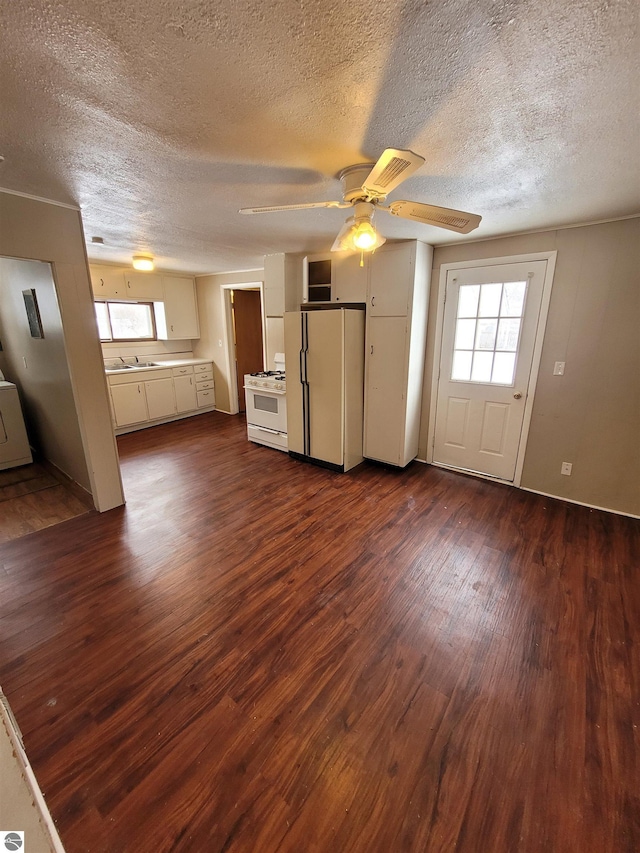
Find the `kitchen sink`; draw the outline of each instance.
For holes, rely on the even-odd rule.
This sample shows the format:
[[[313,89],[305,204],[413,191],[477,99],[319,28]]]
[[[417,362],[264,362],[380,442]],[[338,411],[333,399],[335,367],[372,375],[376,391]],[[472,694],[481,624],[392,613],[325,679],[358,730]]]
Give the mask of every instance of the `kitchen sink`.
[[[159,366],[155,363],[151,362],[139,362],[135,364],[124,364],[122,363],[105,366],[105,371],[109,372],[126,369],[133,369],[155,367]]]

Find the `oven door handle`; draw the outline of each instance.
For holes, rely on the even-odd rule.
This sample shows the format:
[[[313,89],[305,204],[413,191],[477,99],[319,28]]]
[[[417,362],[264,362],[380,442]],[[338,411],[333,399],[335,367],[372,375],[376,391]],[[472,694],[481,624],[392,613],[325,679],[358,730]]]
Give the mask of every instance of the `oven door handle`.
[[[286,395],[286,390],[281,390],[269,388],[263,388],[252,386],[247,386],[243,386],[244,390],[252,393],[265,396],[272,395],[277,395],[282,396]]]

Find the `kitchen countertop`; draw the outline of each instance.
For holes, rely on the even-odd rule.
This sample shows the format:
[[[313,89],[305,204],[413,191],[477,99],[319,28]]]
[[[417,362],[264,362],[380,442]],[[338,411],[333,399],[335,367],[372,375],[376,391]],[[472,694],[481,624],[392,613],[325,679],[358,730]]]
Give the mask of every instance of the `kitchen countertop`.
[[[160,362],[157,362],[157,366],[166,367],[178,367],[187,365],[191,365],[207,363],[212,363],[212,358],[190,358],[190,359],[164,360]]]
[[[105,370],[107,376],[115,375],[150,372],[159,370],[192,365],[203,364],[208,364],[212,363],[212,359],[202,358],[188,358],[186,359],[180,359],[159,361],[148,367],[134,367],[132,368],[123,366],[122,368]]]

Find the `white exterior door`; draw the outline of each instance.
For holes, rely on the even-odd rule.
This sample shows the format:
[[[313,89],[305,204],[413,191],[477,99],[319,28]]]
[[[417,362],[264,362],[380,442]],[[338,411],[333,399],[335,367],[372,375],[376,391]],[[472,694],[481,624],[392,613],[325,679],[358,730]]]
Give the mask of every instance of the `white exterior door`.
[[[502,263],[498,265],[449,270],[447,274],[436,413],[433,458],[434,463],[495,477],[507,481],[514,481],[544,287],[547,264],[546,259],[520,263]]]

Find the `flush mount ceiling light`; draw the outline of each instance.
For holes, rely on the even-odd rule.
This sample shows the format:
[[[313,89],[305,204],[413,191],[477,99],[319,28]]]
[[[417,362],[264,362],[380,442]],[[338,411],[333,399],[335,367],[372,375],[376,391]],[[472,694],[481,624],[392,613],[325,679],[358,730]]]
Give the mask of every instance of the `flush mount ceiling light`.
[[[384,151],[375,164],[357,164],[343,169],[337,176],[343,187],[343,201],[327,201],[257,208],[242,208],[239,213],[247,214],[315,208],[355,208],[354,215],[348,219],[333,245],[332,250],[355,249],[361,252],[373,251],[385,241],[376,231],[372,223],[374,210],[381,210],[398,217],[464,234],[477,228],[481,220],[481,216],[453,209],[439,207],[434,205],[402,200],[383,205],[387,195],[422,166],[426,159],[409,150],[389,148]]]
[[[152,256],[148,255],[134,255],[132,261],[133,268],[139,271],[153,271],[154,267],[154,260]]]

